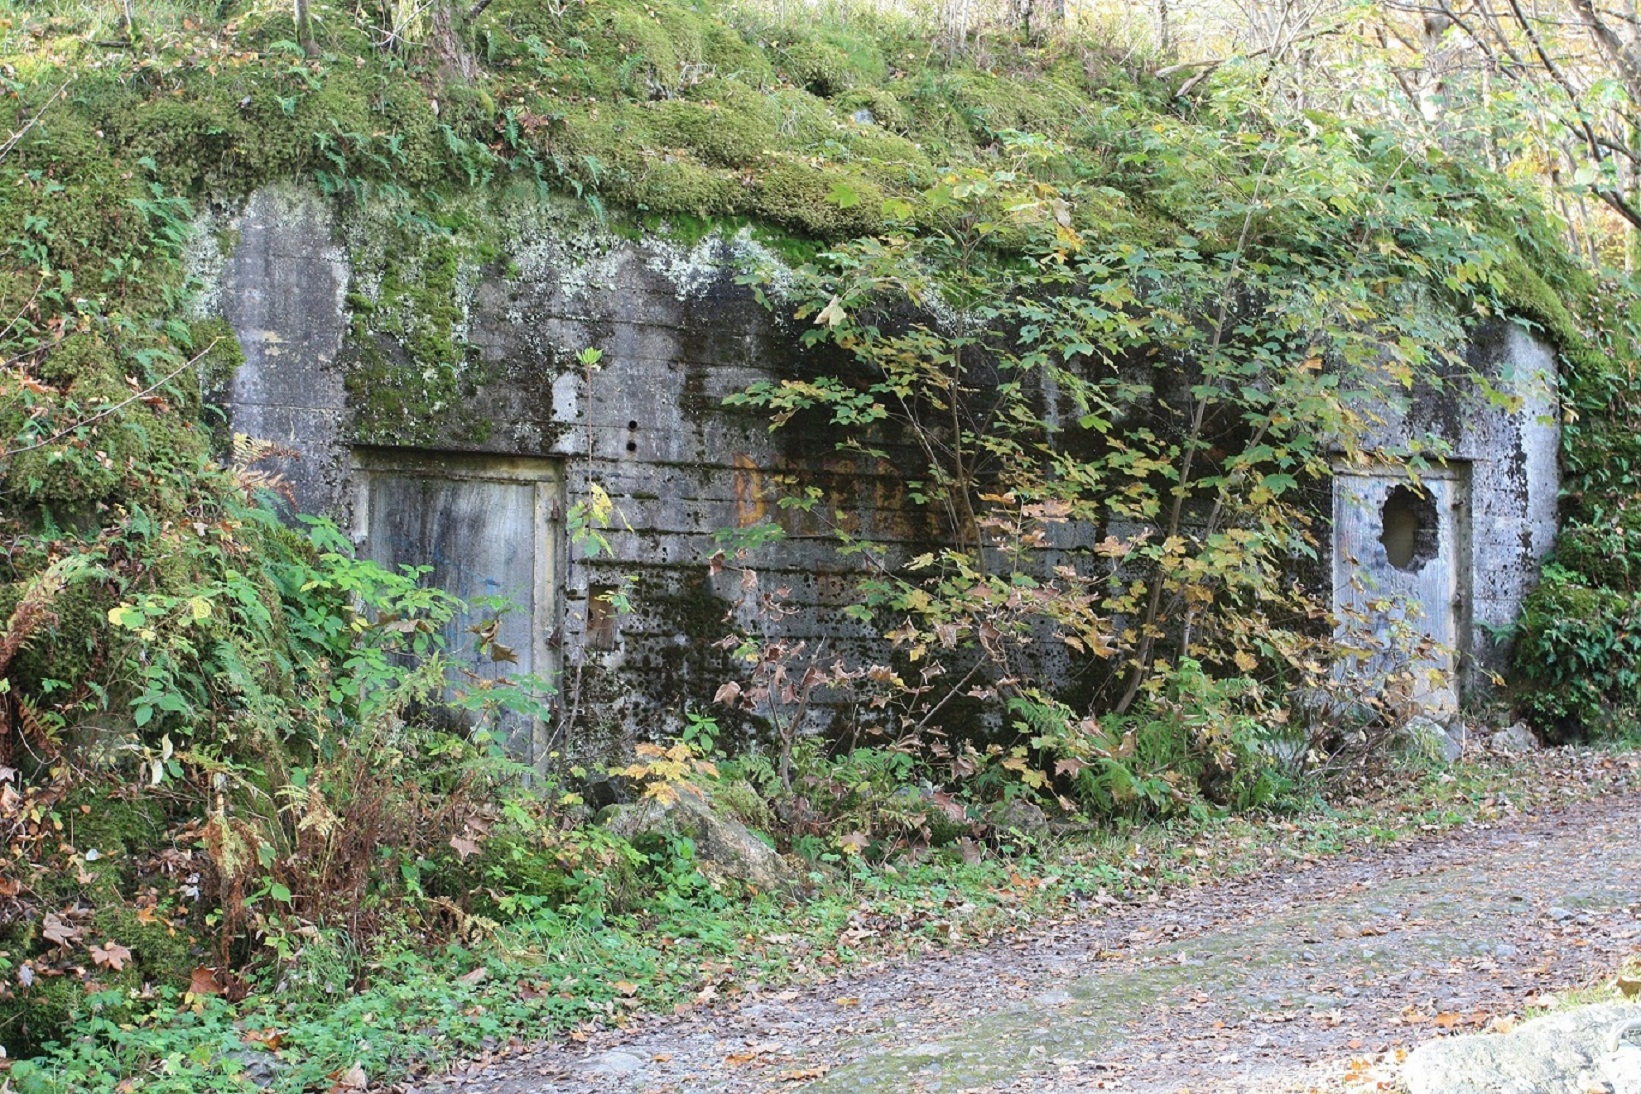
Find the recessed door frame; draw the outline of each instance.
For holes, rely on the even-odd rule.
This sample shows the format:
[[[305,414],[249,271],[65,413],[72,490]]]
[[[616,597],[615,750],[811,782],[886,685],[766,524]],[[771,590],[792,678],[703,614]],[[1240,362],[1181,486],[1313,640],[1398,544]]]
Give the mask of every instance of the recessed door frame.
[[[357,446],[352,453],[352,507],[350,523],[354,542],[361,556],[372,557],[370,542],[372,479],[386,476],[453,483],[500,483],[533,487],[532,506],[533,549],[531,617],[529,621],[531,673],[557,687],[560,667],[556,638],[562,610],[563,554],[559,541],[562,523],[564,481],[560,461],[537,458]],[[549,761],[551,724],[534,718],[528,742],[528,761],[544,771]]]
[[[1444,465],[1421,470],[1416,475],[1399,466],[1380,463],[1363,466],[1339,463],[1333,468],[1332,605],[1336,615],[1362,596],[1355,588],[1357,582],[1391,585],[1414,582],[1397,574],[1421,572],[1424,565],[1439,564],[1451,572],[1446,603],[1430,604],[1421,600],[1414,601],[1427,620],[1439,611],[1450,626],[1420,626],[1427,635],[1451,629],[1451,641],[1442,643],[1449,663],[1437,665],[1450,675],[1450,688],[1417,696],[1420,702],[1438,713],[1453,710],[1472,685],[1472,587],[1474,578],[1471,528],[1470,467],[1467,462],[1449,461]],[[1352,555],[1348,529],[1382,528],[1384,500],[1400,485],[1429,499],[1435,512],[1436,554],[1411,572],[1394,567],[1382,544],[1365,535]],[[1377,508],[1378,513],[1370,517],[1363,512]]]

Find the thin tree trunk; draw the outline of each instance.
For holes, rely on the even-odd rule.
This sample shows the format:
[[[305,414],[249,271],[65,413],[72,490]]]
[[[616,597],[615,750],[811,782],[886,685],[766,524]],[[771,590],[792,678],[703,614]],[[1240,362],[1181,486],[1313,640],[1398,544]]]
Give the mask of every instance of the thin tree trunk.
[[[473,61],[462,39],[462,15],[455,0],[441,0],[432,6],[430,44],[441,71],[447,79],[469,81],[473,74]]]
[[[312,21],[307,0],[294,0],[294,14],[295,30],[298,42],[306,55],[310,57],[317,56],[318,50],[313,36]]]

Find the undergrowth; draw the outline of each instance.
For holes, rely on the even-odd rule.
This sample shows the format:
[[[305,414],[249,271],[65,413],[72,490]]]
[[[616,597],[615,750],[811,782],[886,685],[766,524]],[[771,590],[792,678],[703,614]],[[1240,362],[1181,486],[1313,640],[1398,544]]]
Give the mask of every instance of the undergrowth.
[[[1273,817],[1213,815],[1033,841],[1012,835],[1010,854],[965,857],[959,850],[873,866],[857,856],[829,871],[817,863],[812,898],[797,906],[774,894],[750,894],[701,876],[685,847],[663,849],[637,868],[673,880],[646,896],[642,910],[622,906],[618,894],[588,892],[555,907],[517,908],[506,921],[475,924],[469,936],[432,949],[404,938],[363,959],[328,932],[304,939],[280,973],[257,978],[247,999],[235,1005],[207,986],[193,995],[163,987],[136,1001],[110,992],[80,1002],[72,1036],[40,1060],[14,1065],[9,1079],[19,1092],[304,1090],[321,1088],[358,1066],[374,1086],[475,1055],[505,1053],[548,1035],[581,1039],[644,1012],[671,1010],[806,981],[901,954],[930,952],[1048,926],[1059,916],[1095,914],[1112,905],[1159,900],[1210,880],[1429,835],[1519,812],[1530,812],[1633,785],[1638,764],[1633,754],[1559,749],[1524,759],[1476,759],[1443,771],[1400,771],[1362,799]]]

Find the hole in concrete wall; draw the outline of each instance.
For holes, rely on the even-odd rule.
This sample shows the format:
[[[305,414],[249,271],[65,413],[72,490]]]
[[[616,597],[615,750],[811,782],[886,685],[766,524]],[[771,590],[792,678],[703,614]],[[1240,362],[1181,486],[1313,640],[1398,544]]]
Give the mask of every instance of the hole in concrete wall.
[[[1391,566],[1403,571],[1416,571],[1437,554],[1439,547],[1437,535],[1437,516],[1433,502],[1429,497],[1404,485],[1396,485],[1388,494],[1381,511],[1382,532],[1380,538]]]
[[[637,448],[636,442],[630,441],[626,443],[626,451],[630,453],[636,452]]]
[[[630,431],[635,431],[638,427],[638,423],[634,420],[629,420],[627,427]]]
[[[614,601],[617,591],[616,586],[593,584],[589,589],[586,624],[586,647],[592,650],[610,650],[616,647],[616,620],[617,612]]]

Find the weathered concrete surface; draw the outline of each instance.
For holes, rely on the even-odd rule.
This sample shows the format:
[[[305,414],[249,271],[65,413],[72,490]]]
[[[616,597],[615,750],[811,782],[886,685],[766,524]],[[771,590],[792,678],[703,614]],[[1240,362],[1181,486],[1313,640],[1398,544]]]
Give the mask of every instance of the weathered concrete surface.
[[[285,466],[299,506],[350,522],[368,554],[396,563],[412,556],[372,540],[377,517],[360,520],[355,453],[362,447],[554,462],[561,485],[551,590],[534,590],[530,635],[513,634],[520,647],[574,655],[578,748],[608,755],[637,733],[656,737],[679,731],[687,704],[702,704],[736,668],[716,642],[735,625],[755,622],[736,573],[706,574],[720,532],[776,523],[786,538],[753,559],[766,588],[787,587],[796,612],[779,624],[784,636],[826,646],[825,658],[882,659],[869,629],[840,613],[862,560],[837,555],[834,527],[881,544],[886,562],[935,546],[939,532],[906,496],[906,471],[921,460],[900,438],[882,437],[882,459],[838,453],[826,428],[800,418],[773,434],[763,412],[724,406],[723,399],[750,385],[851,366],[801,349],[794,326],[736,281],[749,268],[779,265],[748,232],[711,234],[693,245],[615,235],[572,208],[522,199],[477,216],[501,235],[458,252],[448,360],[424,366],[428,383],[442,391],[422,412],[404,403],[418,385],[402,344],[370,327],[370,317],[406,304],[383,285],[394,209],[365,208],[337,223],[322,200],[299,189],[275,186],[211,223],[224,253],[196,263],[209,285],[203,298],[228,318],[248,358],[225,398],[234,429],[275,440],[296,454]],[[1453,481],[1467,508],[1444,535],[1443,580],[1417,590],[1447,627],[1440,636],[1485,668],[1501,662],[1479,625],[1510,622],[1553,535],[1556,436],[1547,351],[1514,326],[1501,324],[1477,341],[1474,363],[1510,397],[1499,405],[1424,392],[1386,423],[1387,441],[1439,435],[1463,469]],[[615,502],[597,549],[568,542],[568,507],[589,497],[595,483]],[[423,546],[448,558],[485,555],[504,531],[483,520]],[[812,514],[778,507],[779,477],[795,474],[820,487],[824,498]],[[1065,680],[1072,652],[1059,642],[1038,642],[1030,674],[1046,681]],[[1117,526],[1068,523],[1053,532],[1054,550],[1081,553]],[[376,405],[370,368],[387,368],[398,380],[391,413]],[[825,729],[843,697],[824,695],[808,707],[809,730]],[[611,618],[597,603],[613,590],[626,590],[633,609]],[[579,367],[575,354],[590,346],[604,352],[596,370]],[[1057,414],[1054,392],[1044,391],[1045,414]]]
[[[1426,549],[1401,568],[1392,562],[1382,535],[1384,506],[1392,490],[1414,484],[1402,472],[1350,466],[1335,480],[1334,513],[1341,534],[1333,544],[1333,598],[1336,609],[1359,607],[1381,597],[1403,597],[1417,609],[1404,624],[1445,648],[1428,662],[1448,674],[1456,652],[1459,690],[1478,690],[1486,671],[1502,672],[1509,654],[1492,635],[1514,621],[1556,537],[1560,437],[1554,352],[1514,323],[1500,320],[1481,325],[1473,335],[1466,362],[1474,377],[1457,377],[1441,389],[1423,384],[1408,396],[1374,407],[1381,415],[1363,447],[1402,453],[1418,445],[1434,463],[1422,492],[1434,504]],[[1431,695],[1437,708],[1456,706],[1457,695]]]
[[[1466,1035],[1428,1043],[1411,1054],[1403,1069],[1403,1081],[1410,1094],[1591,1094],[1597,1061],[1609,1054],[1609,1034],[1620,1021],[1641,1018],[1641,1004],[1611,1004],[1581,1007],[1537,1018],[1504,1035]]]
[[[560,504],[552,515],[552,587],[517,596],[533,614],[528,635],[510,631],[505,645],[542,651],[534,663],[550,665],[561,651],[573,651],[582,669],[563,683],[576,688],[581,720],[573,746],[593,756],[619,752],[624,738],[677,733],[687,702],[702,703],[736,670],[716,643],[738,622],[752,622],[738,574],[707,575],[720,531],[778,523],[786,539],[754,560],[766,588],[787,587],[798,612],[782,623],[784,633],[845,657],[869,641],[869,631],[838,612],[860,562],[837,558],[830,522],[888,545],[929,543],[929,525],[908,503],[902,469],[915,464],[888,438],[886,460],[835,453],[831,439],[797,425],[772,435],[762,412],[725,407],[722,399],[756,381],[797,375],[806,367],[795,334],[735,280],[749,265],[771,260],[748,235],[713,235],[689,248],[652,238],[636,241],[595,228],[583,215],[549,205],[505,214],[502,263],[462,265],[460,340],[482,380],[464,408],[466,424],[408,449],[424,462],[535,459],[556,464]],[[206,225],[225,244],[226,258],[195,257],[208,286],[205,301],[226,316],[245,345],[247,360],[225,398],[233,428],[275,440],[296,455],[283,465],[301,509],[335,514],[371,556],[394,565],[416,561],[414,548],[388,540],[380,509],[366,516],[359,503],[388,485],[360,486],[373,472],[355,455],[390,452],[403,438],[370,424],[370,389],[348,388],[348,377],[373,337],[390,358],[400,352],[390,339],[360,332],[347,301],[380,292],[369,270],[349,269],[343,253],[370,255],[373,235],[392,210],[356,211],[347,224],[334,224],[322,201],[299,190],[275,187]],[[495,541],[519,534],[516,522],[461,518],[453,498],[448,521],[412,513],[404,519],[432,537],[420,547],[438,578],[458,576],[499,551]],[[570,543],[566,514],[596,483],[615,503],[598,545]],[[777,507],[777,476],[802,472],[826,492],[816,516]],[[611,618],[593,600],[624,589],[633,609]],[[810,729],[824,729],[833,708],[823,698],[811,706]],[[586,346],[604,351],[598,368],[585,371],[574,358]],[[395,497],[426,489],[402,476]],[[589,615],[600,633],[588,643]]]
[[[222,268],[220,292],[213,294],[240,342],[245,358],[226,397],[233,430],[276,443],[297,457],[277,461],[299,508],[310,513],[331,510],[344,491],[349,477],[349,443],[343,376],[335,366],[348,329],[344,305],[350,274],[328,205],[306,188],[282,184],[258,191],[222,229],[238,236]]]

